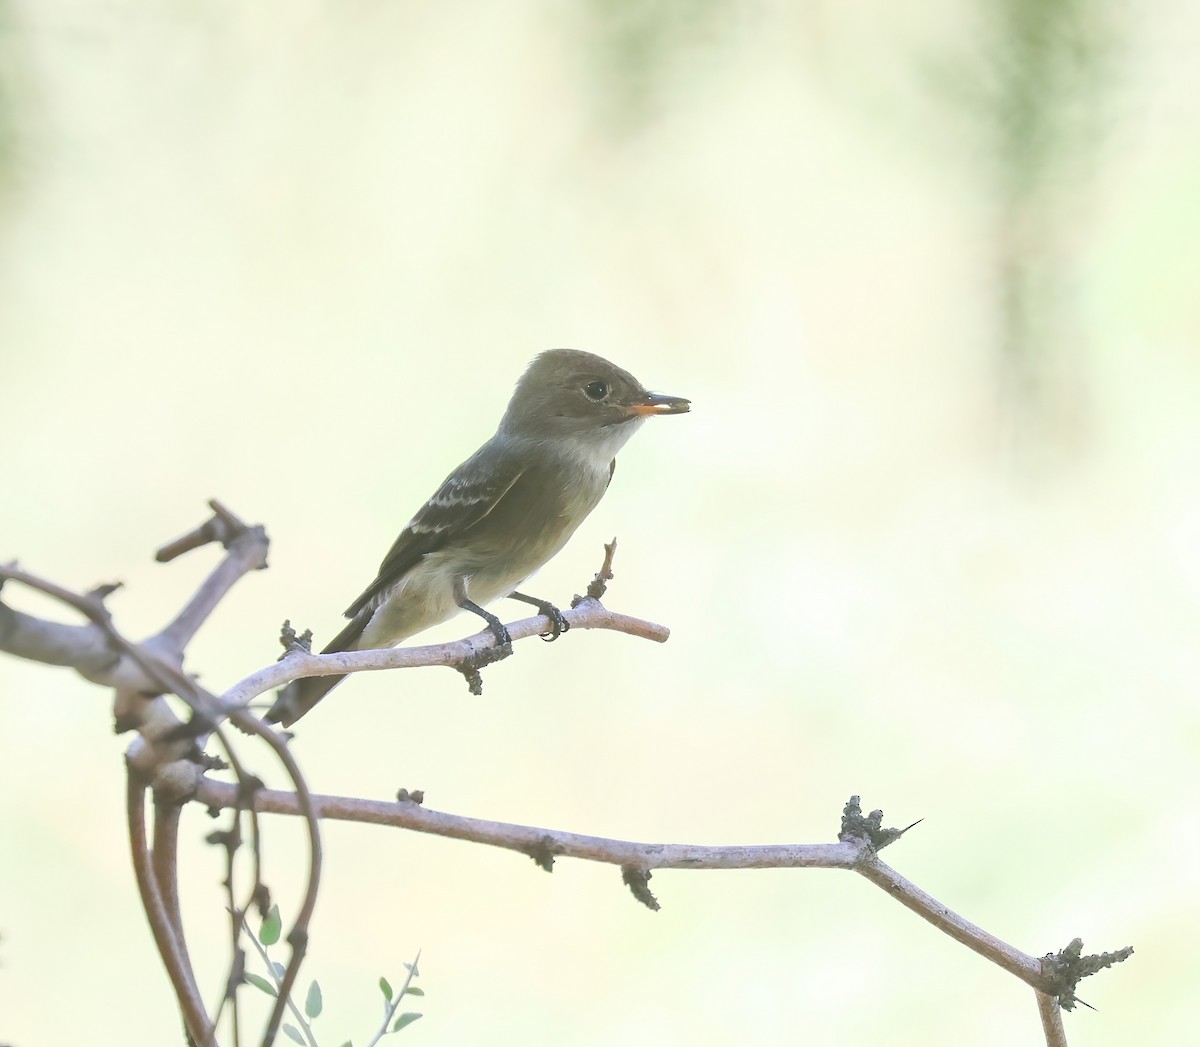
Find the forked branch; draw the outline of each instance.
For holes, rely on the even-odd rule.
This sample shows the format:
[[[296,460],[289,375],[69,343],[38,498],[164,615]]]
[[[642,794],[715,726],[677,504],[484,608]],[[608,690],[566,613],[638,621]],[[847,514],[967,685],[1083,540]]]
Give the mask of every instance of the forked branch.
[[[118,728],[136,727],[140,735],[128,750],[130,841],[138,883],[151,928],[193,1041],[215,1047],[215,1025],[203,1006],[184,940],[176,879],[179,805],[190,800],[234,811],[233,826],[223,833],[229,856],[233,955],[227,992],[234,993],[242,975],[236,943],[247,906],[232,905],[232,854],[241,843],[241,817],[248,817],[254,858],[253,904],[265,909],[269,897],[260,872],[259,812],[303,816],[311,843],[305,898],[288,940],[293,948],[262,1043],[272,1044],[307,946],[307,928],[316,900],[321,871],[320,818],[391,826],[505,848],[524,854],[549,872],[558,856],[614,864],[636,899],[654,910],[660,907],[648,885],[653,871],[686,869],[839,868],[857,872],[949,936],[1033,987],[1047,1045],[1066,1047],[1061,1011],[1075,1005],[1078,980],[1128,958],[1132,949],[1084,957],[1078,938],[1060,951],[1038,958],[1009,945],[953,912],[879,860],[878,852],[908,830],[884,829],[880,811],[863,815],[856,796],[845,806],[838,843],[710,846],[634,842],[472,818],[424,808],[422,793],[401,790],[395,803],[311,793],[288,746],[288,735],[261,722],[245,706],[265,692],[302,677],[432,665],[460,667],[487,663],[496,641],[490,629],[455,642],[422,647],[316,655],[293,643],[280,661],[245,678],[218,697],[198,685],[181,667],[187,644],[239,577],[266,566],[267,538],[261,527],[248,527],[214,501],[212,519],[158,551],[163,563],[213,540],[224,545],[227,554],[169,625],[141,644],[130,642],[115,628],[104,602],[112,586],[81,595],[12,566],[0,567],[0,586],[7,579],[35,588],[84,614],[89,624],[80,626],[47,621],[12,610],[0,600],[0,650],[52,664],[72,666],[91,680],[116,688]],[[563,615],[572,629],[607,629],[662,642],[670,635],[664,626],[608,611],[599,601],[611,576],[615,540],[605,546],[605,561],[586,591]],[[267,745],[294,787],[291,791],[267,790],[242,761],[226,722]],[[211,735],[223,746],[235,781],[217,781],[204,773],[222,764],[200,754],[197,742]],[[507,625],[513,641],[547,633],[556,623],[539,614]],[[153,781],[156,817],[153,846],[147,840],[144,791]],[[176,694],[192,711],[185,725],[160,696]]]
[[[1039,958],[1019,950],[957,914],[878,859],[878,850],[900,838],[907,830],[883,829],[880,811],[864,817],[854,796],[844,810],[838,843],[715,846],[641,842],[589,836],[541,827],[491,821],[437,811],[423,806],[424,795],[402,790],[398,801],[391,802],[318,794],[311,797],[319,818],[390,826],[508,849],[526,855],[549,872],[558,856],[617,865],[636,898],[654,909],[658,906],[646,883],[650,871],[779,868],[837,868],[855,871],[950,937],[1029,984],[1036,992],[1046,1030],[1062,1022],[1057,1015],[1060,997],[1070,1006],[1078,979],[1130,956],[1132,948],[1098,957],[1079,957],[1078,939],[1063,951]],[[195,800],[209,807],[225,807],[234,801],[233,786],[204,777],[198,783]],[[260,790],[254,800],[261,813],[299,814],[296,798],[284,791]],[[1069,985],[1063,982],[1062,968],[1074,953],[1076,960]],[[1053,1015],[1047,1010],[1046,1000],[1054,1000]],[[1047,1031],[1047,1043],[1060,1043]]]
[[[87,627],[65,626],[8,611],[0,617],[0,649],[76,667],[90,679],[116,689],[116,720],[119,730],[136,728],[140,734],[127,751],[130,845],[143,905],[191,1038],[202,1045],[215,1044],[215,1027],[201,1002],[183,938],[176,879],[177,815],[169,806],[180,799],[169,778],[155,792],[156,824],[153,848],[147,841],[144,806],[146,789],[160,770],[174,766],[213,766],[197,749],[197,738],[213,735],[225,751],[240,794],[231,835],[241,839],[237,824],[260,780],[244,766],[222,721],[226,718],[221,703],[181,669],[185,645],[233,584],[249,571],[265,567],[267,540],[262,527],[248,527],[222,506],[213,502],[214,519],[159,553],[164,561],[211,540],[222,541],[228,553],[171,624],[141,645],[128,640],[116,629],[102,600],[116,587],[106,586],[88,594],[78,594],[11,566],[0,568],[0,581],[16,581],[38,590],[81,612],[91,622]],[[321,865],[319,826],[311,805],[306,804],[310,851],[307,888],[299,917],[288,937],[293,953],[280,980],[288,990],[294,982],[307,945],[307,923],[315,906]],[[244,733],[261,738],[278,758],[301,800],[310,792],[284,738],[240,709],[229,718]],[[251,841],[255,853],[253,899],[267,894],[260,873],[257,815],[250,809]],[[176,694],[191,710],[191,722],[184,725],[160,696]],[[270,1045],[281,1023],[284,1000],[276,1000],[263,1042]],[[230,982],[239,981],[238,954],[234,954]],[[80,640],[73,657],[68,641]]]

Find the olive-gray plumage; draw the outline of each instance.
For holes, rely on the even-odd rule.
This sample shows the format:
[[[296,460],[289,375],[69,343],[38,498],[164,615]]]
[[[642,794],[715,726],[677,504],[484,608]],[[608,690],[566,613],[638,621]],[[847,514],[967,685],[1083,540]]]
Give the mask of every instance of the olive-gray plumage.
[[[631,374],[597,355],[558,348],[538,355],[521,376],[495,435],[452,473],[405,527],[380,566],[378,576],[345,612],[351,621],[322,652],[385,648],[450,618],[464,608],[476,610],[509,593],[557,553],[604,495],[615,467],[615,455],[648,415],[683,413],[689,409],[688,400],[648,392]],[[291,725],[345,677],[326,676],[297,680],[283,689],[267,717]]]

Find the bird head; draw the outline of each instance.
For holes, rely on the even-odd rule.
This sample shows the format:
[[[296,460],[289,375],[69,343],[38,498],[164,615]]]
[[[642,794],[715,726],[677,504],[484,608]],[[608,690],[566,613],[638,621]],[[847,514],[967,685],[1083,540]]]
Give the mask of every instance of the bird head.
[[[678,414],[690,411],[690,401],[679,397],[650,392],[627,371],[594,354],[572,349],[555,349],[542,353],[533,360],[518,382],[501,424],[501,430],[517,436],[539,439],[587,439],[591,433],[598,439],[615,436],[614,429],[634,430],[647,417],[657,414]]]

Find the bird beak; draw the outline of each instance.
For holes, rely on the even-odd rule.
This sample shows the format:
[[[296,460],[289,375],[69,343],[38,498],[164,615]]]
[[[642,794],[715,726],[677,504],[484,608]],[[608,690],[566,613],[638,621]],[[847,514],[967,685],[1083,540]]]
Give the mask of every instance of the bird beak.
[[[626,405],[627,414],[631,417],[641,416],[678,414],[690,412],[690,401],[683,398],[657,393],[646,393]]]

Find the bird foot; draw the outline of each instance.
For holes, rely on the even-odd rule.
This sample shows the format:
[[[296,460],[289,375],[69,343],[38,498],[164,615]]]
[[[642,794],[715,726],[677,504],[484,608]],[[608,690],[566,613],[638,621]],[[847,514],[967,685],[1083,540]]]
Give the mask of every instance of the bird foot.
[[[546,602],[538,606],[539,611],[551,619],[552,625],[551,633],[541,633],[541,640],[548,642],[552,642],[570,629],[570,624],[566,619],[561,610],[553,604]]]
[[[504,653],[499,657],[506,657],[512,653],[512,642],[511,637],[507,628],[498,618],[488,623],[496,641],[495,650],[504,650]]]
[[[509,594],[511,598],[533,606],[543,615],[551,619],[551,632],[540,634],[543,640],[552,641],[570,629],[570,624],[566,619],[561,610],[551,602],[514,591]]]

